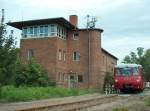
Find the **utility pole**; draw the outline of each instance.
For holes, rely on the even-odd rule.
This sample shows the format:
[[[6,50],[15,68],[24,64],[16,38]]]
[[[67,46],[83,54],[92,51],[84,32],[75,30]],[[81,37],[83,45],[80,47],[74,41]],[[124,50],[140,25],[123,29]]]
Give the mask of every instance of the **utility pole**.
[[[1,27],[4,23],[4,9],[2,9],[2,14],[1,23]]]

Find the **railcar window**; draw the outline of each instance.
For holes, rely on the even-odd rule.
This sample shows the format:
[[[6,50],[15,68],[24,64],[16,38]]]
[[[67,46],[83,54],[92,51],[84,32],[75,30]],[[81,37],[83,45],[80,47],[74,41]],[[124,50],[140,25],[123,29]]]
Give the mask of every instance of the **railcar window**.
[[[138,75],[138,68],[136,67],[134,68],[133,69],[133,75]]]
[[[122,75],[125,76],[129,76],[133,73],[132,72],[131,68],[123,68],[122,71]]]
[[[120,76],[121,74],[121,69],[119,67],[116,71],[116,76]]]

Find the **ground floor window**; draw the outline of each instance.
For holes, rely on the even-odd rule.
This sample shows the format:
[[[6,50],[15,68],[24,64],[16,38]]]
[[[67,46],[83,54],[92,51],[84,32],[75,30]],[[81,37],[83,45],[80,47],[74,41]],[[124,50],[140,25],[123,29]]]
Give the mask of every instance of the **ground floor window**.
[[[83,81],[83,75],[78,75],[78,82],[82,83]]]
[[[29,49],[27,55],[27,59],[29,60],[33,58],[34,54],[33,49]]]
[[[64,73],[59,72],[58,75],[58,80],[62,82],[64,81],[65,77]]]

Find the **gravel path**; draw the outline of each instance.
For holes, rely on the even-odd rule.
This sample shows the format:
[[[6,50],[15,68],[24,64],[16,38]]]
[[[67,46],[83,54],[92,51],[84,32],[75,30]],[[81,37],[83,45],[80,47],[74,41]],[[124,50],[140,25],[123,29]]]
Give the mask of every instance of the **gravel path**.
[[[125,99],[123,99],[115,101],[105,104],[103,104],[96,106],[90,107],[92,108],[85,109],[82,111],[113,111],[114,108],[125,108],[129,110],[127,111],[150,111],[150,107],[146,106],[145,102],[145,98],[146,100],[149,96],[150,99],[150,91],[146,91],[146,92],[138,94],[132,94],[118,95],[121,96],[127,96],[127,98]]]

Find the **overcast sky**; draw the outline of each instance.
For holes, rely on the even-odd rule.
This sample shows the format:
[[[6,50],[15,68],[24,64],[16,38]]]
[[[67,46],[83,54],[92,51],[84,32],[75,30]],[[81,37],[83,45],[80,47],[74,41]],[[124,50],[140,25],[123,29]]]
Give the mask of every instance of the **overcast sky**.
[[[4,8],[5,10],[5,21],[8,22],[9,20],[13,21],[17,21],[35,19],[49,18],[56,17],[63,17],[67,19],[68,21],[68,16],[74,14],[78,15],[79,21],[79,27],[81,28],[85,28],[86,24],[86,15],[89,14],[89,15],[98,17],[98,21],[96,23],[96,27],[104,29],[104,31],[102,35],[102,47],[120,59],[120,62],[124,56],[130,53],[130,51],[134,51],[138,47],[143,47],[146,49],[150,48],[150,0],[0,0],[0,8]],[[18,33],[21,33],[17,30],[14,31],[20,36]]]

